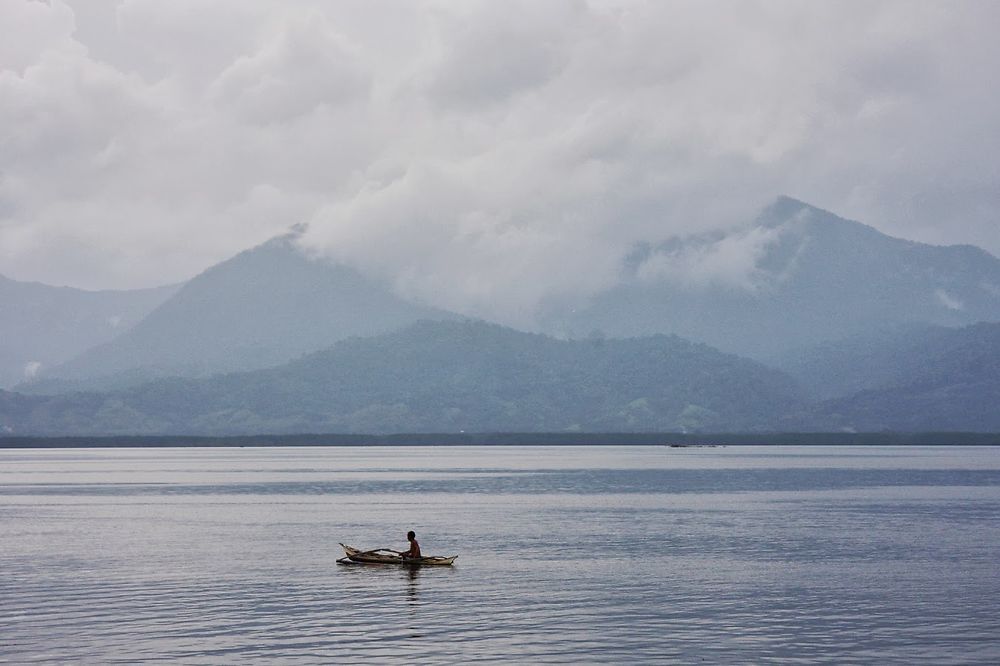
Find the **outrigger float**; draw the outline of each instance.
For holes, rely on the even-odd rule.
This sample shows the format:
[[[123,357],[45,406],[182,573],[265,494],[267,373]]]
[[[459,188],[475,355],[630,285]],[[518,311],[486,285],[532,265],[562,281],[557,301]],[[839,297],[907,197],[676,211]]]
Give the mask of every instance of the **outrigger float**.
[[[439,556],[432,556],[416,558],[403,557],[400,552],[385,548],[365,551],[340,543],[347,556],[337,560],[337,564],[385,564],[411,566],[451,566],[458,556],[447,557]]]

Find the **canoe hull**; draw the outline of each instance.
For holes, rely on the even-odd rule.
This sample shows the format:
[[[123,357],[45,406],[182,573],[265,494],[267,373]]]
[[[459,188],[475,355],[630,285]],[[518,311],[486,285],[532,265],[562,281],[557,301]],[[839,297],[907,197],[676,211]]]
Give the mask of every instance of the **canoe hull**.
[[[404,558],[397,554],[383,551],[364,551],[344,544],[340,544],[344,549],[346,557],[339,561],[347,560],[352,563],[365,564],[385,564],[409,566],[451,566],[458,556],[446,557],[439,556],[415,558]]]

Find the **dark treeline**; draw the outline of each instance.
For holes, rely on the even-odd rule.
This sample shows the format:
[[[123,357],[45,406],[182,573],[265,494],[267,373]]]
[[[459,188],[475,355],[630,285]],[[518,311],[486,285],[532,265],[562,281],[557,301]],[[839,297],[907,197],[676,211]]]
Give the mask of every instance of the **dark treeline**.
[[[924,433],[783,433],[761,434],[595,433],[427,433],[372,435],[350,434],[309,434],[214,437],[204,436],[123,436],[101,437],[0,437],[0,448],[120,448],[354,446],[470,446],[493,445],[546,446],[636,446],[640,445],[679,446],[744,446],[759,445],[814,446],[1000,446],[1000,433],[928,432]]]

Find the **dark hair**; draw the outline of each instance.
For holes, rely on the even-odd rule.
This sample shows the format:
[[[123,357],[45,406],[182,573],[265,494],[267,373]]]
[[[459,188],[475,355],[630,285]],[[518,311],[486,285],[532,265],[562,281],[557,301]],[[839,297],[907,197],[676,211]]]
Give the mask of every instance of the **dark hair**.
[[[415,532],[411,530],[407,534],[407,538],[410,539],[415,539]]]

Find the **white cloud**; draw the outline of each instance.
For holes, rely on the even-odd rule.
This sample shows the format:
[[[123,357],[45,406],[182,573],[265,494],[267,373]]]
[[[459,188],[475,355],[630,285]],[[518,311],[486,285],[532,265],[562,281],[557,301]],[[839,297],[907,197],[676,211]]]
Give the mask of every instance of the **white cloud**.
[[[199,0],[120,0],[109,18],[114,22],[92,39],[116,44],[116,63],[120,68],[140,70],[147,78],[168,77],[175,85],[177,94],[184,93],[193,97],[187,102],[194,102],[220,73],[240,58],[253,53],[268,39],[281,31],[281,17],[275,2],[247,0],[214,0],[210,3]],[[93,0],[81,0],[73,2],[76,12],[87,12]]]
[[[637,267],[636,276],[643,281],[668,281],[688,287],[720,286],[737,288],[753,292],[767,287],[784,276],[760,269],[759,264],[770,248],[779,242],[788,229],[784,226],[769,228],[756,227],[733,231],[717,238],[707,239],[701,243],[685,243],[672,250],[655,251]]]
[[[288,18],[287,23],[255,54],[241,57],[223,71],[211,85],[209,96],[230,109],[236,116],[258,123],[284,122],[315,110],[322,105],[338,105],[353,101],[367,93],[368,78],[338,34],[324,17],[316,12],[309,12],[303,15]]]
[[[634,242],[727,227],[748,219],[773,196],[783,192],[905,237],[936,242],[974,242],[1000,253],[999,202],[993,167],[1000,142],[996,69],[1000,48],[991,31],[1000,14],[996,3],[820,2],[620,2],[615,0],[528,2],[321,2],[317,0],[125,1],[0,2],[0,271],[13,277],[89,287],[140,286],[176,281],[303,220],[312,223],[304,239],[310,249],[393,281],[404,293],[448,307],[524,322],[543,296],[592,291],[616,279],[616,263]],[[769,239],[750,235],[644,270],[689,279],[741,281],[752,274],[753,256]]]
[[[16,0],[0,0],[0,49],[0,69],[17,73],[34,64],[46,53],[63,50],[74,50],[79,48],[70,37],[74,24],[74,13],[65,3],[58,0],[47,2]]]
[[[42,363],[35,361],[30,361],[25,365],[23,375],[24,373],[24,378],[29,380],[35,378],[38,374],[42,367]]]
[[[424,86],[429,96],[444,108],[454,106],[461,111],[509,103],[512,97],[539,87],[551,81],[567,65],[572,49],[571,41],[585,15],[579,3],[556,0],[549,2],[534,2],[521,0],[502,3],[485,2],[445,5],[434,15],[433,32],[435,46],[426,64]]]
[[[956,298],[943,289],[939,288],[934,291],[934,297],[940,304],[949,309],[952,310],[960,311],[964,309],[964,304],[961,300]]]

